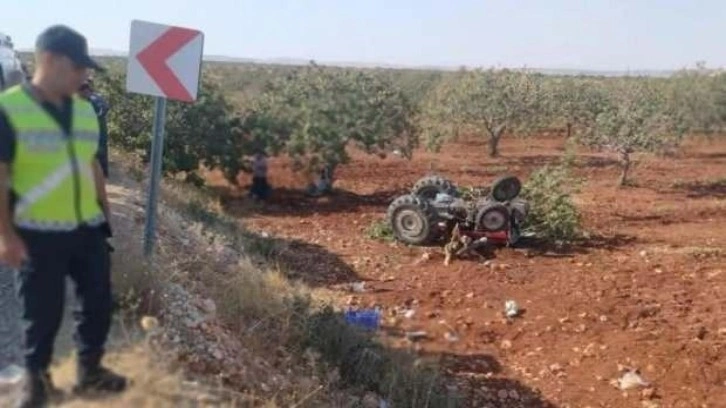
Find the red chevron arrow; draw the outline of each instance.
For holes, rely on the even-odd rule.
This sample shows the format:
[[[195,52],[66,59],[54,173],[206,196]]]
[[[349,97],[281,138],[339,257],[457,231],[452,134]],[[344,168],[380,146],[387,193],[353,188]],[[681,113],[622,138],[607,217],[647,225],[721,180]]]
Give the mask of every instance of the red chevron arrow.
[[[172,27],[166,31],[144,49],[137,54],[137,58],[140,63],[159,87],[168,99],[180,100],[190,102],[194,100],[189,92],[179,80],[176,74],[167,64],[168,59],[196,37],[200,33],[197,31],[179,27]]]

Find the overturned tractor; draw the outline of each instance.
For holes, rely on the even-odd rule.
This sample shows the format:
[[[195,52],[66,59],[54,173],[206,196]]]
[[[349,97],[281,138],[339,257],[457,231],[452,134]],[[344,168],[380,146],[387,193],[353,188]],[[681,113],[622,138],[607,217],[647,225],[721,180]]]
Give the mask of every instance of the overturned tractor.
[[[494,244],[514,245],[521,236],[521,226],[529,211],[529,202],[519,197],[522,185],[519,179],[513,176],[504,176],[496,180],[484,195],[470,199],[463,198],[457,187],[450,181],[440,176],[428,176],[416,181],[410,193],[397,197],[388,207],[387,218],[397,239],[402,242],[413,245],[425,245],[449,240],[454,229],[458,224],[457,233],[469,240]]]

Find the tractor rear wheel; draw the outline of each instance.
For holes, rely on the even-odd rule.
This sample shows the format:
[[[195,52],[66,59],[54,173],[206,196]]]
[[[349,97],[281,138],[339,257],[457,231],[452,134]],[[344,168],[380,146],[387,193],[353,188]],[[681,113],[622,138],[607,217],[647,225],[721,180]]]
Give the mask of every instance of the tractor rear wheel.
[[[456,186],[449,180],[440,176],[433,175],[431,176],[427,176],[418,180],[413,186],[411,191],[413,195],[420,196],[427,200],[434,200],[437,194],[441,193],[450,195],[456,197],[458,193]]]
[[[434,208],[430,205],[428,201],[420,197],[413,195],[404,195],[395,199],[388,207],[387,216],[388,220],[397,239],[402,242],[412,245],[421,245],[432,243],[440,235],[438,227],[439,218]]]

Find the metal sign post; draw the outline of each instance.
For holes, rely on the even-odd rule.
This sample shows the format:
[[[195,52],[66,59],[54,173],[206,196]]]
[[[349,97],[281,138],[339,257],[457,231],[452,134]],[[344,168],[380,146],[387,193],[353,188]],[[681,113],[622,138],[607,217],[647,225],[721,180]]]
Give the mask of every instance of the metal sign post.
[[[150,169],[150,182],[146,208],[146,218],[144,236],[144,254],[148,259],[152,255],[155,238],[155,227],[157,216],[157,206],[162,170],[164,134],[167,100],[191,103],[196,101],[199,87],[203,52],[204,34],[197,30],[137,20],[131,22],[129,55],[127,68],[126,87],[128,92],[154,96],[155,102]]]
[[[155,227],[159,186],[161,177],[163,155],[164,139],[164,132],[166,112],[166,98],[160,97],[155,97],[155,112],[153,128],[150,170],[150,179],[149,192],[146,205],[146,218],[144,234],[144,253],[147,258],[150,258],[152,254],[155,235]]]

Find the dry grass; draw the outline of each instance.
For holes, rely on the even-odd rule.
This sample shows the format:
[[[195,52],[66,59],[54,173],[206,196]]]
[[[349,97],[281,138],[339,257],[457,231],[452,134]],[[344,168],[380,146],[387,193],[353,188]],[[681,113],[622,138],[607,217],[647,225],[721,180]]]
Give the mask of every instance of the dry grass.
[[[67,357],[51,369],[55,384],[66,392],[62,406],[70,408],[77,407],[155,407],[204,406],[226,407],[263,406],[267,403],[253,396],[235,392],[225,388],[207,385],[194,381],[188,380],[182,367],[177,365],[171,355],[148,337],[141,341],[135,338],[128,338],[125,346],[109,353],[104,361],[109,367],[128,376],[131,380],[131,386],[123,393],[116,396],[102,396],[78,398],[68,392],[73,385],[75,377],[75,356]]]
[[[106,358],[106,363],[111,367],[122,372],[133,379],[133,386],[126,392],[116,397],[108,398],[70,400],[62,405],[67,407],[174,407],[210,399],[207,392],[199,388],[195,389],[186,384],[181,374],[161,365],[143,345],[138,345],[125,350],[112,353]],[[75,375],[75,367],[71,358],[53,370],[54,379],[59,386],[65,389],[71,389]]]

